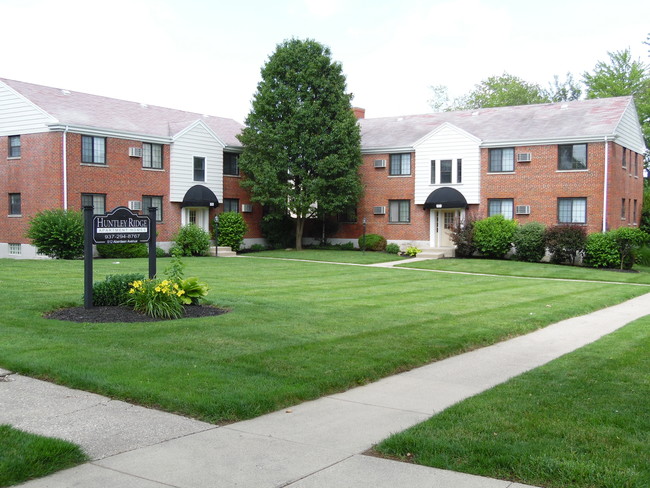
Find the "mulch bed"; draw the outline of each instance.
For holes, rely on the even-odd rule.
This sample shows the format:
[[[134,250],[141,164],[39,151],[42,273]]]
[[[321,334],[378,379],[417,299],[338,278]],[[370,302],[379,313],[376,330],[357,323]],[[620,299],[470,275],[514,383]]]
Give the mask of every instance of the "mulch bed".
[[[45,318],[84,323],[131,322],[152,322],[171,319],[153,318],[135,311],[132,308],[124,306],[102,306],[89,309],[82,307],[76,307],[60,309],[56,310],[45,315]],[[216,316],[229,312],[227,310],[211,306],[192,305],[185,307],[185,315],[181,318],[194,318]]]

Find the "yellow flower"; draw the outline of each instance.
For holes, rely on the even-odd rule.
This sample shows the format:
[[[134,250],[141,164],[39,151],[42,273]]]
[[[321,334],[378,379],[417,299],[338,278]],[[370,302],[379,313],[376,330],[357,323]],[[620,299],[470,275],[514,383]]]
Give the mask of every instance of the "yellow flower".
[[[133,288],[132,287],[129,291],[130,294],[134,294],[135,293],[135,289]]]
[[[185,291],[183,290],[179,290],[177,293],[177,294],[179,297],[183,295],[184,293],[185,295]]]
[[[158,287],[155,287],[155,291],[158,292],[162,291],[161,290],[160,286],[156,286]]]

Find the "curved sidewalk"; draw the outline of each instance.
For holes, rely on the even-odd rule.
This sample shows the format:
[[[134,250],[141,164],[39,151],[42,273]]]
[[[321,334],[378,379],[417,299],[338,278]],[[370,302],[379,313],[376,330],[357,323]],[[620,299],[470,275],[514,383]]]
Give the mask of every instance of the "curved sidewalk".
[[[185,487],[277,487],[308,488],[340,486],[383,488],[402,486],[415,488],[520,488],[524,485],[370,457],[361,454],[387,436],[418,423],[460,401],[594,341],[650,312],[650,293],[615,306],[557,323],[520,337],[434,363],[357,388],[253,419],[221,427],[67,388],[17,375],[7,375],[8,381],[0,381],[0,421],[36,433],[68,439],[81,445],[94,461],[23,485],[30,488],[95,487],[117,486],[138,488]]]

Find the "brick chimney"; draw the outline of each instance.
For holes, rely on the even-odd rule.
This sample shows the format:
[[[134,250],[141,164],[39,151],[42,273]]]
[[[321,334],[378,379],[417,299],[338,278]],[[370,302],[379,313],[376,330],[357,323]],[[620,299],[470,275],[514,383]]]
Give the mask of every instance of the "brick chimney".
[[[354,107],[352,109],[354,114],[357,119],[364,119],[365,117],[365,110],[364,108]]]

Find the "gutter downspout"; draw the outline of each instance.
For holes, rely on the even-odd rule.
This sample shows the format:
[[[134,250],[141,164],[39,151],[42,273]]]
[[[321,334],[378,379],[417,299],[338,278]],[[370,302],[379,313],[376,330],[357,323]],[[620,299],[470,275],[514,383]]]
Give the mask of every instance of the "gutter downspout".
[[[603,208],[602,227],[602,231],[604,234],[607,230],[608,191],[608,176],[609,156],[609,152],[608,135],[605,138],[605,158],[604,181]]]
[[[67,133],[70,128],[66,125],[63,132],[62,141],[63,145],[62,150],[62,165],[63,199],[63,209],[66,210],[68,209],[68,198],[67,194],[68,190],[67,173]]]

